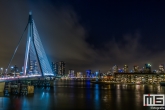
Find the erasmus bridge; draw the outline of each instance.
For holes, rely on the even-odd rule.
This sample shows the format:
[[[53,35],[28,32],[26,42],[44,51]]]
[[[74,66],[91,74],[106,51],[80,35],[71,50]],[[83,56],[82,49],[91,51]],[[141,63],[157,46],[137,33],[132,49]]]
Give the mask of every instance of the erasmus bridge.
[[[30,11],[29,13],[29,17],[28,22],[21,37],[15,50],[13,55],[12,56],[8,65],[7,69],[8,70],[13,59],[21,42],[23,37],[26,30],[28,31],[27,34],[27,39],[25,55],[24,62],[23,70],[23,74],[17,77],[7,77],[7,76],[3,78],[0,78],[0,81],[11,80],[15,80],[19,78],[20,79],[36,77],[36,76],[39,77],[54,76],[53,72],[51,68],[51,66],[49,62],[44,49],[40,38],[34,21],[32,17],[32,13]],[[7,70],[6,72],[6,74],[7,74]]]

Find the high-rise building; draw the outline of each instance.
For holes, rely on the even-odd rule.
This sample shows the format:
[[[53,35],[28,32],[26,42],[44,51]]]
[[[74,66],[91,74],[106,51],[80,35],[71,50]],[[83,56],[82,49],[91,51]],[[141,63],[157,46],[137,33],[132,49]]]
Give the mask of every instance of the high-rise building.
[[[90,77],[92,73],[91,70],[87,70],[86,72],[86,76],[89,77]]]
[[[55,75],[55,63],[53,61],[51,65],[52,71]]]
[[[124,65],[124,69],[123,67],[124,73],[128,73],[128,65]]]
[[[58,63],[58,74],[63,76],[64,74],[65,76],[65,62],[61,61],[59,62]]]
[[[118,68],[118,73],[123,73],[124,72],[124,68]]]
[[[29,68],[30,66],[29,70],[29,74],[39,74],[37,61],[36,60],[32,60],[31,59],[30,64]]]
[[[159,66],[159,72],[157,73],[164,73],[164,66],[165,65],[161,64]]]
[[[58,76],[58,62],[56,62],[54,66],[56,76],[57,74]]]
[[[54,63],[53,61],[52,64],[53,65],[51,65],[53,73],[55,74],[53,75],[58,75],[58,62]]]
[[[134,73],[138,73],[139,71],[139,66],[135,65],[133,69],[134,71]]]
[[[105,74],[107,75],[111,75],[111,70],[110,70]]]
[[[74,74],[74,70],[73,69],[69,69],[68,74],[69,77],[74,77],[75,75]]]
[[[147,73],[151,73],[151,64],[145,64],[145,67],[144,72]]]
[[[81,72],[77,72],[77,78],[79,78],[83,77],[83,73]]]
[[[16,65],[11,67],[11,72],[14,73],[15,71],[15,73],[19,71],[17,66]]]
[[[112,73],[115,74],[113,73],[118,73],[118,65],[117,67],[116,65],[112,67]]]
[[[61,61],[59,62],[55,62],[57,63],[52,62],[52,69],[55,75],[60,76],[66,75],[65,74],[65,62]]]

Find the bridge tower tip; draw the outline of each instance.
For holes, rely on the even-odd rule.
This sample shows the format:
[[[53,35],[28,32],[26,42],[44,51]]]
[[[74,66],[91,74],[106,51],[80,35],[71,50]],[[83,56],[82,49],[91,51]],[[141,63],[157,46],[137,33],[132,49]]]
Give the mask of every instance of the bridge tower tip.
[[[29,15],[32,15],[32,12],[30,10]]]

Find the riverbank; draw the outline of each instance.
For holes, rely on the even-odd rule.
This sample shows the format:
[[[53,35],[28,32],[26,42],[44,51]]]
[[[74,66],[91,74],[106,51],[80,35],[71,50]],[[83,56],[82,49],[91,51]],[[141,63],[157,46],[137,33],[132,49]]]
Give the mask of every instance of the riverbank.
[[[147,84],[133,83],[121,83],[117,82],[103,81],[91,81],[91,83],[96,84],[101,84],[105,85],[114,84],[123,84],[136,85],[160,85],[155,83],[153,84]],[[164,82],[164,84],[165,84],[165,83]]]

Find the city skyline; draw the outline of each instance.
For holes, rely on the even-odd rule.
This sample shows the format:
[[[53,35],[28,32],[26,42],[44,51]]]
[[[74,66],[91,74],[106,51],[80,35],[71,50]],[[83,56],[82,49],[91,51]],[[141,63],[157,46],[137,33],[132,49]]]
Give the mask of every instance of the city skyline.
[[[68,69],[66,72],[65,66],[65,62],[61,61],[59,62],[52,62],[51,66],[53,73],[53,74],[58,75],[62,75],[62,76],[64,75],[65,76],[70,74],[72,70],[73,71],[76,73],[77,72],[87,73],[87,71],[91,71],[91,73],[110,73],[108,72],[113,73],[164,73],[164,64],[161,64],[157,67],[159,68],[153,69],[152,70],[152,65],[148,63],[144,64],[144,66],[140,67],[137,65],[133,65],[129,67],[128,65],[123,65],[123,67],[119,67],[118,65],[115,65],[109,69],[109,70],[105,72],[101,71],[98,69],[99,70],[95,70],[87,69],[82,71],[73,69]],[[17,72],[22,73],[23,73],[23,66],[21,67],[17,67],[17,65],[10,65],[12,66],[8,69],[8,73],[10,73],[14,70],[13,69],[17,68]],[[6,69],[2,67],[0,67],[2,73],[5,73]],[[146,69],[150,69],[148,70],[146,72]],[[32,66],[28,67],[30,69],[31,67]],[[28,74],[30,74],[29,72]]]
[[[1,15],[0,20],[0,99],[1,109],[10,110],[22,110],[26,109],[39,110],[80,110],[104,110],[138,110],[161,109],[165,109],[164,105],[165,89],[165,33],[165,1],[161,0],[139,1],[83,0],[0,0],[0,11]]]
[[[163,19],[165,18],[164,9],[164,2],[158,1],[160,2],[91,2],[79,1],[73,2],[69,1],[67,2],[40,1],[19,1],[15,2],[10,2],[0,1],[0,12],[4,16],[0,18],[1,25],[0,26],[0,53],[0,66],[6,67],[12,55],[16,45],[23,31],[27,22],[28,16],[28,12],[31,10],[33,14],[41,40],[44,46],[44,48],[48,56],[50,63],[52,62],[65,61],[67,70],[71,68],[78,71],[81,71],[89,69],[96,71],[100,70],[104,72],[108,71],[115,64],[122,68],[126,63],[130,68],[132,64],[133,65],[138,65],[141,67],[143,67],[145,63],[150,63],[153,69],[157,69],[160,64],[165,64],[165,60],[164,55],[165,55],[164,46],[165,48],[164,39],[165,22]],[[18,51],[12,65],[22,66],[24,57],[25,48],[25,44],[26,38],[24,38],[24,41]],[[92,16],[89,15],[92,13]]]

